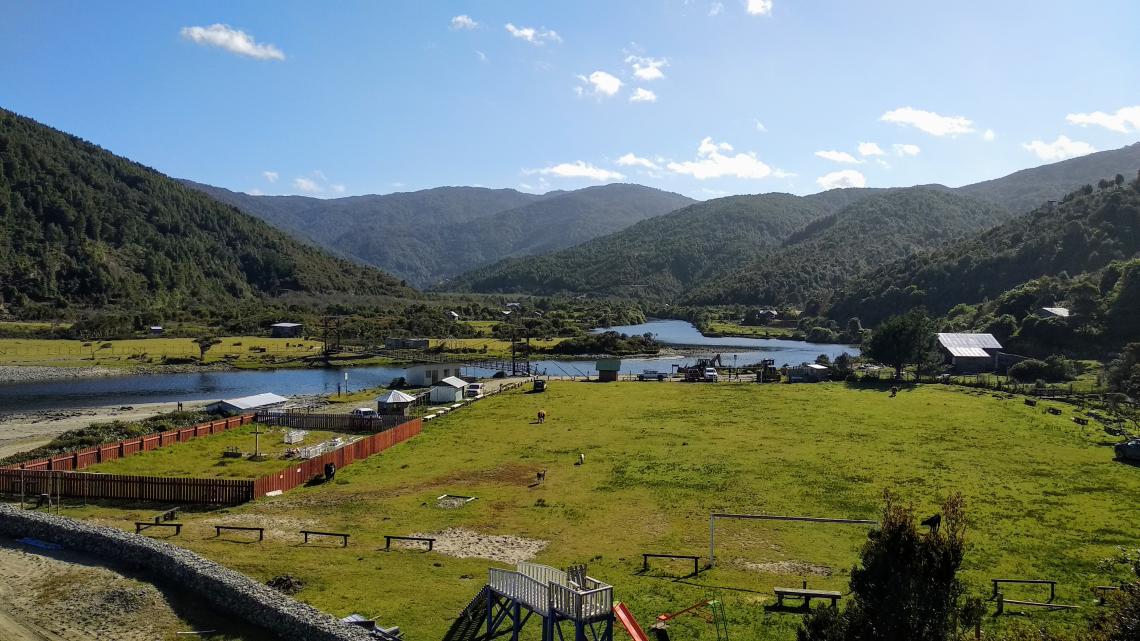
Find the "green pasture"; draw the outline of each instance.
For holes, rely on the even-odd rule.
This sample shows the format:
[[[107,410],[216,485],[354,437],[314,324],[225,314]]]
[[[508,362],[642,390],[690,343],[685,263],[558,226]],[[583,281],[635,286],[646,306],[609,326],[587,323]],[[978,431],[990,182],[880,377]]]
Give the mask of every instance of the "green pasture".
[[[191,338],[156,338],[148,338],[102,341],[88,341],[53,339],[0,339],[0,365],[52,365],[71,366],[92,365],[123,367],[164,363],[164,358],[177,359],[199,358],[201,351]],[[206,362],[228,361],[236,365],[255,365],[265,362],[319,355],[322,343],[318,341],[247,336],[220,337],[221,342],[211,347],[207,354]]]
[[[179,444],[164,447],[88,467],[83,471],[112,474],[178,477],[253,479],[287,467],[296,461],[282,458],[287,449],[314,445],[342,435],[337,433],[324,431],[310,431],[301,444],[288,445],[283,442],[285,429],[250,424],[213,436],[201,437]],[[230,446],[245,454],[242,458],[227,458],[222,455]],[[255,438],[257,450],[268,459],[260,461],[250,460],[248,455],[255,452]],[[255,436],[255,429],[262,433]]]
[[[754,338],[790,338],[798,332],[795,328],[771,326],[749,326],[736,323],[721,321],[712,321],[707,324],[709,330],[723,336],[734,336]]]
[[[1015,398],[937,384],[903,389],[893,398],[883,390],[833,384],[797,385],[554,382],[545,394],[500,394],[426,424],[421,436],[338,472],[334,481],[233,508],[188,513],[182,537],[170,539],[261,580],[288,573],[307,582],[297,597],[338,616],[358,612],[401,627],[410,639],[437,640],[484,582],[492,561],[411,550],[383,551],[384,534],[430,533],[453,527],[484,534],[511,535],[550,542],[534,560],[556,566],[587,562],[590,575],[615,585],[615,598],[626,602],[644,627],[663,614],[713,596],[724,601],[732,639],[792,640],[801,615],[772,610],[774,585],[846,590],[849,573],[866,534],[866,526],[726,521],[717,526],[717,567],[692,578],[686,562],[654,561],[650,573],[640,573],[642,551],[707,555],[710,511],[877,519],[885,489],[914,504],[920,517],[933,513],[946,493],[963,492],[971,519],[963,577],[976,595],[989,592],[989,577],[1056,579],[1059,602],[1082,605],[1082,611],[985,619],[989,629],[1033,622],[1059,629],[1080,629],[1096,609],[1090,587],[1114,581],[1099,562],[1140,539],[1140,469],[1112,461],[1111,440],[1096,424],[1076,425],[1069,405],[1056,417]],[[135,519],[151,517],[157,506],[87,506],[64,511],[127,529]],[[239,536],[215,538],[211,525],[222,521],[269,527],[264,543],[250,543]],[[673,639],[714,639],[714,629],[698,617],[686,617],[672,624]],[[335,542],[300,545],[300,528],[349,532],[353,543],[345,550]],[[440,509],[435,498],[445,493],[479,497],[460,509]],[[1029,586],[1007,588],[1007,597],[1037,600],[1046,597]],[[531,422],[539,408],[548,412],[545,424]],[[546,483],[535,485],[535,471],[546,469]],[[525,636],[537,638],[537,623]]]

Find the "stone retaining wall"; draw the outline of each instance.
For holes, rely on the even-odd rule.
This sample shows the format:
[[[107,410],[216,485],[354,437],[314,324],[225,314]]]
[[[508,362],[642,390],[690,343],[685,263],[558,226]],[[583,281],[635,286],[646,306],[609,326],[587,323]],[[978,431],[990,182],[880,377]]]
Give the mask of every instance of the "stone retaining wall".
[[[0,504],[0,536],[16,538],[30,537],[58,544],[67,548],[130,567],[139,568],[169,586],[186,590],[216,607],[246,622],[265,628],[284,639],[314,641],[362,641],[373,638],[364,630],[341,622],[333,617],[188,550],[164,542],[102,526]]]

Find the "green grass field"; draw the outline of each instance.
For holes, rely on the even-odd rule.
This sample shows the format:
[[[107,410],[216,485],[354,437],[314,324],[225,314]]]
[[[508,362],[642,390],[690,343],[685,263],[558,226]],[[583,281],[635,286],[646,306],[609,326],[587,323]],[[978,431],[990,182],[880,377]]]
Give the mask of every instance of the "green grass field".
[[[183,444],[165,447],[89,467],[84,471],[101,473],[149,476],[252,479],[283,469],[296,462],[281,458],[287,449],[314,445],[342,435],[325,431],[310,431],[302,443],[290,446],[283,442],[284,429],[252,424],[210,437],[194,439]],[[239,451],[249,454],[255,451],[255,428],[263,432],[257,436],[257,448],[269,460],[255,461],[246,458],[224,458],[223,453],[228,447],[236,447]]]
[[[150,364],[161,364],[164,357],[173,358],[200,357],[199,347],[189,338],[146,338],[106,341],[86,341],[50,339],[0,339],[0,365],[49,365],[70,366],[93,365],[116,367],[127,367]],[[246,336],[233,337],[221,337],[221,341],[207,352],[206,362],[229,361],[238,366],[257,366],[269,360],[276,361],[320,354],[321,343],[317,341]]]
[[[770,326],[749,326],[721,321],[712,321],[707,325],[711,331],[724,336],[735,336],[755,338],[790,338],[797,332],[794,328]]]
[[[308,582],[297,597],[336,615],[359,612],[402,627],[410,639],[437,639],[484,582],[491,561],[410,550],[383,552],[383,535],[436,532],[449,527],[549,541],[534,560],[556,566],[588,562],[591,575],[615,585],[615,598],[626,602],[642,624],[710,596],[724,601],[733,639],[793,639],[800,615],[771,611],[773,585],[799,585],[844,591],[866,531],[864,526],[723,521],[717,528],[717,567],[692,578],[684,562],[657,562],[648,574],[639,574],[642,551],[708,555],[708,513],[715,511],[877,519],[883,491],[889,489],[915,504],[919,514],[931,514],[947,492],[962,491],[972,520],[963,577],[977,595],[989,590],[989,576],[1058,579],[1058,602],[1082,605],[1083,611],[985,619],[989,629],[1029,621],[1059,629],[1080,627],[1095,609],[1089,587],[1111,582],[1098,563],[1140,536],[1140,469],[1114,462],[1109,439],[1098,427],[1073,424],[1071,407],[1054,417],[1020,402],[962,388],[931,385],[901,391],[894,399],[881,390],[850,388],[841,384],[789,385],[555,382],[547,394],[510,393],[496,396],[427,424],[423,434],[378,456],[338,471],[335,481],[234,508],[187,514],[182,537],[171,539],[261,580],[287,572]],[[133,520],[151,516],[156,506],[98,507],[71,507],[64,512],[129,529]],[[226,521],[269,527],[264,544],[214,538],[211,524]],[[351,546],[299,545],[298,529],[352,532]],[[713,639],[716,633],[706,622],[690,616],[672,624],[673,639]],[[478,496],[461,509],[438,509],[434,499],[444,493]],[[1029,587],[1008,589],[1007,597],[1033,600],[1043,597]],[[550,416],[543,426],[530,422],[540,407]],[[536,470],[548,469],[545,485],[532,486]]]

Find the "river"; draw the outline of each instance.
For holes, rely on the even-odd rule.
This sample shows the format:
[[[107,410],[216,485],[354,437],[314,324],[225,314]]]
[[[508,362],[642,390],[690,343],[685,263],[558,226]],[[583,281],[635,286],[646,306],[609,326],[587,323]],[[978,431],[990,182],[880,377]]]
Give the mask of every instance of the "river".
[[[398,367],[356,367],[343,369],[292,369],[132,375],[25,383],[0,384],[0,413],[63,408],[73,408],[171,401],[211,400],[271,392],[287,396],[335,393],[347,372],[349,390],[383,386],[406,371]],[[665,345],[698,346],[700,351],[686,351],[685,355],[622,359],[622,371],[635,373],[647,368],[670,372],[672,365],[690,365],[699,357],[720,353],[725,367],[755,363],[766,358],[775,359],[777,366],[812,361],[822,353],[832,358],[843,352],[858,354],[858,347],[787,340],[742,338],[710,338],[702,336],[694,326],[684,321],[664,320],[635,325],[596,329],[601,332],[610,329],[628,334],[653,333]],[[594,360],[541,360],[533,362],[538,371],[552,376],[595,375]],[[487,377],[495,374],[487,369],[467,368],[465,374]]]

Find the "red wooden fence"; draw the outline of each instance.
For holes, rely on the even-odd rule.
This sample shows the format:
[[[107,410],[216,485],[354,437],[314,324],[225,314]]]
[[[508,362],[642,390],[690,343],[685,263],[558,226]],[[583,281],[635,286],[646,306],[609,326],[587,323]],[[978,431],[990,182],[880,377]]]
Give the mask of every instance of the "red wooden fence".
[[[316,458],[306,460],[281,471],[261,477],[253,482],[253,498],[263,497],[269,492],[288,490],[305,483],[315,476],[323,474],[325,464],[332,463],[339,469],[387,449],[420,433],[422,429],[422,419],[416,418],[390,429],[368,436]]]
[[[0,468],[0,493],[33,497],[40,494],[85,499],[118,499],[174,503],[237,504],[265,496],[268,492],[289,490],[324,472],[325,463],[334,463],[338,469],[387,449],[420,433],[423,421],[417,418],[385,431],[365,437],[319,457],[303,461],[284,470],[253,480],[212,479],[139,476],[77,472],[72,470],[92,464],[159,447],[168,442],[169,434],[179,434],[172,443],[192,439],[203,427],[188,428],[97,447],[49,459],[30,462],[36,469],[11,466]],[[251,415],[208,424],[206,435],[233,428],[224,425],[239,419],[247,423]]]
[[[132,439],[97,446],[50,457],[0,467],[0,470],[60,471],[80,470],[95,464],[116,459],[205,436],[221,433],[254,422],[255,414],[245,414],[185,428],[156,433]]]

